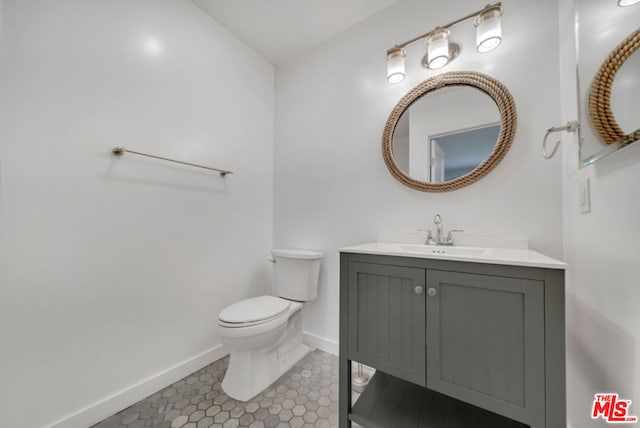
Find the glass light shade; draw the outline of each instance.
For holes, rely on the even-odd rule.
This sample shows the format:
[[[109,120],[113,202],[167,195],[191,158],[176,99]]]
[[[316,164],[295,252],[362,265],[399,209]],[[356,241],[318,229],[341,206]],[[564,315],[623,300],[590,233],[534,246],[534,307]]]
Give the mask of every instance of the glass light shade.
[[[502,39],[501,14],[501,10],[496,8],[497,9],[490,9],[482,13],[477,17],[475,22],[476,30],[476,44],[478,52],[487,52],[493,50],[501,43]]]
[[[618,0],[618,4],[620,7],[624,7],[633,5],[639,2],[640,2],[640,0]]]
[[[387,56],[387,79],[389,83],[397,83],[405,79],[405,62],[406,50],[399,48],[389,49]]]
[[[445,28],[435,30],[433,34],[427,38],[427,66],[431,69],[438,69],[443,67],[450,61],[450,53],[449,38],[450,32]]]

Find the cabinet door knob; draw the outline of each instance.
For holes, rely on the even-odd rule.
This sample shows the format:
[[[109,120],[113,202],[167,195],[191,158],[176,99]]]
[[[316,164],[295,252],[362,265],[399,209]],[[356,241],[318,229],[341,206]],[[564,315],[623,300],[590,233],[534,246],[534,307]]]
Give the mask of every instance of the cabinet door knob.
[[[423,286],[416,286],[414,290],[415,290],[415,293],[419,295],[423,293],[424,291],[424,290]]]
[[[434,288],[429,288],[428,291],[428,295],[432,297],[435,296],[436,296],[437,292],[438,291]]]

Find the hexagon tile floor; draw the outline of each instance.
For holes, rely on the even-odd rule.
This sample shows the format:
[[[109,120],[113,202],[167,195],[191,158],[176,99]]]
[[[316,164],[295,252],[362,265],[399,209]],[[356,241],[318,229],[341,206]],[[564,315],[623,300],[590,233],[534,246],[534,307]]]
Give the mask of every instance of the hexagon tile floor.
[[[239,402],[228,397],[221,389],[221,383],[228,364],[228,356],[210,365],[97,424],[92,428],[225,428],[248,427],[252,428],[271,427],[286,428],[317,427],[336,427],[338,417],[338,362],[335,356],[317,350],[310,353],[276,382],[249,402]]]

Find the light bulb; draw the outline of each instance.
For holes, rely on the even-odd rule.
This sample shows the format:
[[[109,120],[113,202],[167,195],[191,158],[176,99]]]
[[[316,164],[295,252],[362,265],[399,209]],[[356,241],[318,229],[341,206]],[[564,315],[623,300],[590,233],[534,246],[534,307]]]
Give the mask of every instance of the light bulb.
[[[618,6],[623,7],[630,6],[640,2],[640,0],[618,0]]]

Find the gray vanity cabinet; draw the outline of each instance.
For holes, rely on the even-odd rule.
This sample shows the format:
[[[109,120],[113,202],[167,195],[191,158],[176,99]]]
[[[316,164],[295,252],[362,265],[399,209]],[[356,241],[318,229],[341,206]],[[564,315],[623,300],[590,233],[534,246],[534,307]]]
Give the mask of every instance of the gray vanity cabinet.
[[[431,426],[441,428],[464,426],[500,428],[509,427],[560,428],[565,425],[564,382],[564,273],[560,270],[366,254],[341,253],[340,336],[340,427],[348,427],[352,421],[367,427]],[[350,398],[351,361],[364,363],[378,370],[377,374],[352,409]]]
[[[544,307],[543,282],[525,279],[433,270],[427,270],[427,285],[429,292],[427,299],[427,387],[433,390],[522,422],[538,421],[534,426],[541,426],[540,421],[544,421],[544,357]]]
[[[425,269],[364,263],[351,263],[349,267],[349,353],[355,360],[377,368],[391,375],[425,387],[425,321],[425,304],[424,295]]]

